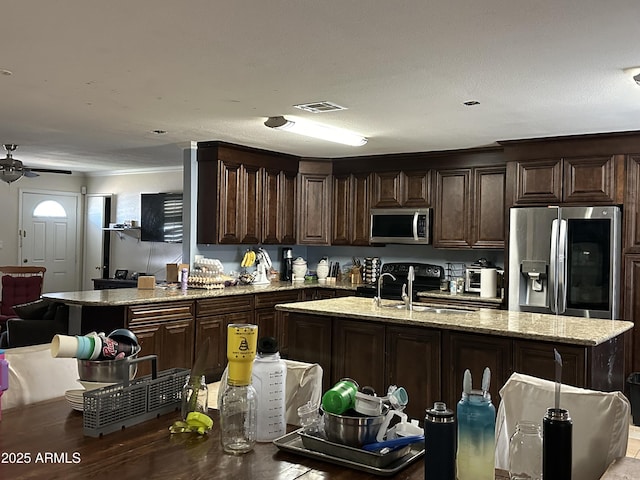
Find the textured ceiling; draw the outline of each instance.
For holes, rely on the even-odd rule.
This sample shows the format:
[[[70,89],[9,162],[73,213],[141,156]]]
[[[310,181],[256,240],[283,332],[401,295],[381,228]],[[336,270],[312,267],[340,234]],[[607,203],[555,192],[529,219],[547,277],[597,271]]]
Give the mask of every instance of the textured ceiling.
[[[637,36],[640,29],[640,2],[636,0],[565,0],[543,1],[505,0],[450,0],[437,2],[421,0],[306,0],[234,1],[116,0],[98,2],[90,0],[5,0],[1,8],[0,68],[13,73],[0,75],[0,143],[19,143],[15,156],[29,166],[63,168],[87,172],[181,165],[181,147],[188,141],[220,140],[305,156],[330,157],[455,149],[489,145],[499,140],[601,132],[640,130],[640,89],[623,70],[640,64]],[[357,148],[336,145],[265,128],[265,118],[276,115],[308,119],[356,131],[370,138],[366,146]],[[293,108],[294,104],[326,100],[349,108],[340,112],[313,114]],[[481,104],[468,108],[462,102],[475,100]],[[150,133],[157,129],[168,131],[164,136]]]

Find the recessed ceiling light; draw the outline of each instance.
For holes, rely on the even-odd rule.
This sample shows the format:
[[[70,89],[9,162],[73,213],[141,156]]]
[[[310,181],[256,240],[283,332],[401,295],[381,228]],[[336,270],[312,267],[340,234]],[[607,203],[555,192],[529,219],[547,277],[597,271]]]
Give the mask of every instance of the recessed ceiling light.
[[[475,106],[480,104],[480,102],[476,101],[467,101],[463,103],[466,106]]]
[[[152,134],[153,133],[157,135],[163,135],[167,133],[167,131],[166,130],[156,129],[157,130],[152,130]]]

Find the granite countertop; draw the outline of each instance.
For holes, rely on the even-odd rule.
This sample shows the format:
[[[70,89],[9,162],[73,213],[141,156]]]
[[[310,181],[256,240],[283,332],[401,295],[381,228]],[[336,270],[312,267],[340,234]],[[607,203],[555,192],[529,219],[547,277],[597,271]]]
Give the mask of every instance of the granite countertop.
[[[491,309],[479,309],[466,312],[444,313],[411,311],[392,307],[400,303],[383,299],[381,307],[377,307],[372,299],[359,297],[344,297],[276,305],[276,309],[289,312],[375,321],[422,326],[451,330],[488,334],[507,337],[547,341],[587,346],[596,346],[633,328],[633,323],[615,320],[589,319],[580,317],[559,316]]]
[[[134,288],[111,289],[48,293],[42,294],[43,298],[59,301],[70,305],[93,306],[121,306],[172,301],[189,300],[272,292],[313,288],[341,289],[355,292],[357,285],[346,282],[330,284],[299,282],[283,282],[279,281],[264,285],[242,285],[211,290],[192,288],[183,291],[179,288],[175,289],[158,286],[153,289],[145,290]]]

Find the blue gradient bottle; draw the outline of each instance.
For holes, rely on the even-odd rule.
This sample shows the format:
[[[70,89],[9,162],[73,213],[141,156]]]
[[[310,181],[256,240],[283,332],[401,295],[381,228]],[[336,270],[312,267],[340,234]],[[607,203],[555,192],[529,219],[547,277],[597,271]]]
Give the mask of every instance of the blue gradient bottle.
[[[491,397],[488,391],[490,380],[490,371],[488,367],[484,370],[481,390],[473,390],[470,370],[465,371],[463,381],[463,390],[462,397],[457,406],[458,437],[457,470],[458,480],[493,480],[495,476],[495,408],[491,402]]]

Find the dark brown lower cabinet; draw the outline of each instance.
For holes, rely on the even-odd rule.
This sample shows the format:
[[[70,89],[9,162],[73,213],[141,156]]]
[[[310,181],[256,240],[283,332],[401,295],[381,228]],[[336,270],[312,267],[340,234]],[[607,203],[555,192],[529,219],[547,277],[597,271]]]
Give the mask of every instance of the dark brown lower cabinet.
[[[636,322],[640,317],[640,254],[625,254],[623,257],[624,273],[623,308],[623,319],[627,321]],[[634,347],[631,355],[628,355],[627,362],[627,371],[640,371],[640,328],[633,328],[632,332],[629,336],[629,345]],[[640,236],[640,220],[637,225],[633,227],[638,230]],[[640,165],[637,170],[640,178]],[[640,156],[636,159],[640,162]],[[640,217],[637,213],[634,217]]]
[[[161,369],[182,368],[191,368],[193,361],[194,323],[193,319],[186,319],[167,322],[164,326],[163,347],[164,357],[161,363]]]
[[[288,321],[289,355],[291,359],[312,363],[318,363],[323,369],[323,392],[330,388],[331,374],[332,346],[332,318],[325,316],[290,313]]]
[[[379,396],[384,396],[386,392],[385,377],[385,324],[333,318],[333,338],[332,342],[333,348],[334,368],[331,377],[331,384],[334,384],[342,378],[352,378],[362,387],[367,386],[372,387]]]
[[[174,368],[191,368],[193,361],[194,322],[194,302],[173,302],[169,303],[129,306],[127,310],[127,327],[137,336],[141,349],[137,357],[149,355],[157,355],[157,367],[159,371]],[[140,362],[138,366],[138,377],[151,373],[151,367],[149,362]]]
[[[466,369],[471,371],[474,389],[480,389],[484,368],[489,367],[491,371],[490,392],[494,405],[498,405],[500,399],[498,392],[511,374],[512,356],[512,339],[492,336],[445,331],[443,335],[442,349],[443,375],[443,400],[449,405],[454,406],[460,400],[463,386],[463,376]]]
[[[586,357],[584,348],[530,341],[515,341],[514,346],[514,371],[542,378],[555,379],[555,364],[554,347],[560,353],[562,360],[562,383],[579,387],[587,386],[586,371]]]
[[[196,300],[195,358],[200,352],[208,338],[209,346],[206,362],[207,367],[205,371],[206,381],[210,382],[219,380],[227,363],[226,353],[227,347],[227,326],[234,323],[245,324],[254,322],[254,295],[241,295],[236,296]]]
[[[288,358],[288,333],[287,320],[289,315],[287,312],[275,310],[275,305],[287,303],[298,302],[300,294],[297,290],[282,291],[258,294],[255,295],[255,320],[258,327],[258,331],[259,337],[270,336],[276,338],[278,342],[280,355],[284,358]]]
[[[573,346],[543,342],[520,340],[514,341],[514,371],[551,380],[555,380],[555,365],[554,348],[560,353],[562,360],[562,382],[569,385],[604,391],[625,391],[625,335],[621,335],[599,345],[591,347]]]
[[[385,383],[386,387],[393,385],[404,387],[408,393],[409,401],[405,411],[411,419],[419,419],[421,423],[424,418],[426,408],[430,408],[435,401],[440,401],[441,383],[441,372],[440,351],[441,333],[437,330],[423,328],[396,326],[386,326],[386,362]]]
[[[315,299],[322,299],[335,298],[336,296],[336,290],[334,289],[317,288],[315,296],[316,294]]]

